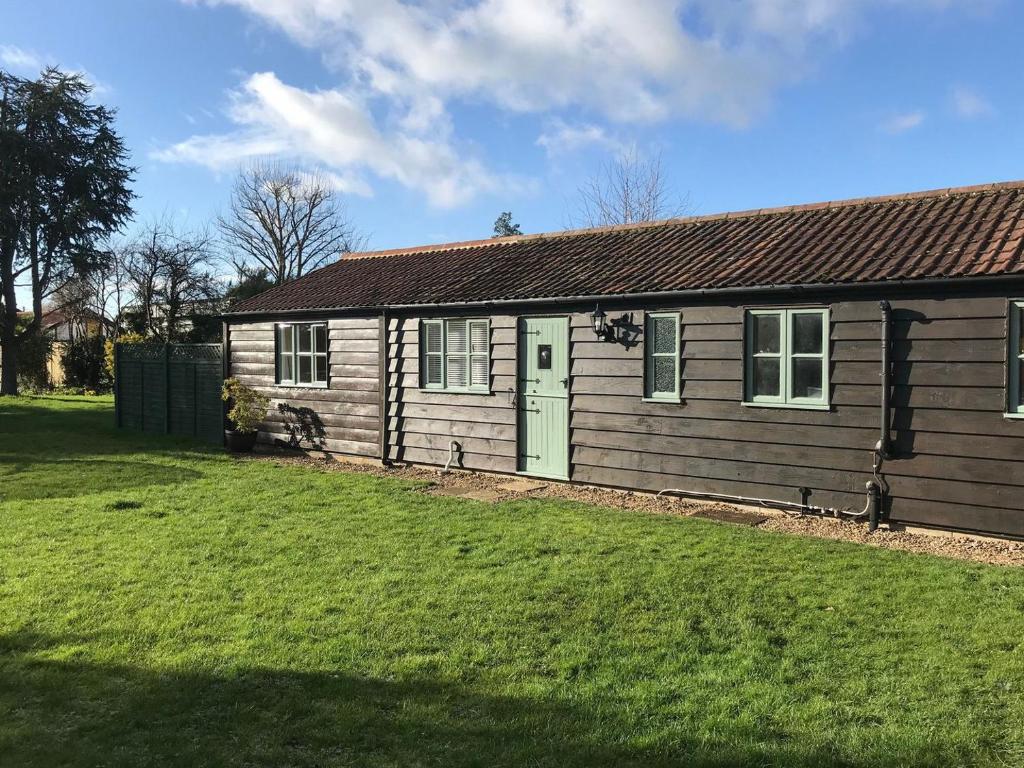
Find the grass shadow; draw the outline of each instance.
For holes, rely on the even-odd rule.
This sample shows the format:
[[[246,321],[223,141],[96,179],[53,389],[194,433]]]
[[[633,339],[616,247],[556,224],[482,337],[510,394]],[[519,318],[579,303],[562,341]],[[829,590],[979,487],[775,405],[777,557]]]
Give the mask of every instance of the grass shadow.
[[[142,461],[88,460],[82,459],[31,460],[0,456],[0,501],[31,500],[74,497],[84,495],[162,485],[170,485],[193,481],[203,476],[200,472],[189,468]]]
[[[60,642],[34,633],[0,634],[0,670],[6,685],[0,688],[0,707],[8,713],[0,725],[0,754],[8,755],[4,765],[226,765],[491,766],[701,766],[705,767],[785,765],[800,766],[857,765],[835,752],[769,740],[753,726],[729,728],[729,732],[699,739],[681,732],[662,748],[643,747],[644,734],[615,701],[571,701],[563,698],[502,696],[482,693],[468,686],[429,679],[387,680],[356,676],[343,670],[310,672],[255,668],[221,674],[158,670],[48,658],[49,654],[67,655]],[[933,764],[925,755],[907,760],[905,754],[870,764],[920,766]],[[72,645],[101,642],[100,638],[70,638],[62,642]]]

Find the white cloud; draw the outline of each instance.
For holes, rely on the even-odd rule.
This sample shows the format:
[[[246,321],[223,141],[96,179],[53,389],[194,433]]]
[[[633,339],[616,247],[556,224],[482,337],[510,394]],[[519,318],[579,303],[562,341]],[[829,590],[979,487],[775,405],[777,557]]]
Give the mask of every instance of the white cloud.
[[[589,147],[598,147],[620,154],[625,148],[624,143],[609,135],[605,128],[594,124],[571,124],[557,118],[551,121],[536,141],[537,145],[543,147],[549,157],[572,152]]]
[[[45,66],[39,56],[32,52],[13,45],[0,45],[0,63],[14,73],[25,75],[37,75]]]
[[[254,108],[247,115],[233,114],[243,133],[236,137],[194,137],[174,148],[183,159],[202,145],[206,164],[232,153],[225,143],[280,142],[295,150],[299,143],[288,132],[305,137],[307,155],[340,170],[356,165],[430,194],[436,204],[455,204],[505,183],[455,146],[451,104],[466,101],[508,111],[543,115],[550,124],[537,143],[549,153],[611,141],[605,122],[631,124],[683,118],[744,127],[768,109],[778,90],[799,80],[813,64],[815,53],[851,38],[868,10],[899,5],[935,10],[959,0],[536,0],[423,0],[418,5],[404,0],[182,0],[186,2],[236,6],[320,54],[340,81],[336,90],[305,91],[277,81],[278,95],[302,104],[309,125],[274,107],[251,80],[242,89]],[[329,146],[318,138],[327,132],[341,147]]]
[[[286,156],[326,167],[340,188],[356,194],[370,194],[369,185],[351,171],[365,168],[380,177],[393,180],[424,193],[433,205],[447,208],[466,202],[480,193],[518,185],[520,181],[495,177],[466,152],[456,148],[448,137],[421,135],[401,129],[386,132],[378,126],[369,108],[355,92],[342,90],[307,91],[284,84],[274,73],[258,73],[248,78],[233,98],[229,116],[238,129],[230,134],[195,136],[153,154],[156,160],[199,163],[217,171],[231,168],[248,159],[263,156]]]
[[[950,94],[953,108],[957,115],[966,119],[973,119],[992,116],[995,111],[991,103],[975,91],[965,86],[959,85],[953,87]]]
[[[925,121],[926,115],[921,109],[894,115],[883,122],[881,128],[884,132],[896,135],[904,133],[919,127]]]
[[[47,66],[61,66],[62,70],[70,74],[77,74],[91,86],[93,96],[109,95],[113,89],[109,84],[96,77],[86,69],[82,67],[70,67],[59,65],[56,58],[52,56],[46,56],[12,45],[0,45],[0,63],[10,71],[23,77],[33,78],[38,76]]]

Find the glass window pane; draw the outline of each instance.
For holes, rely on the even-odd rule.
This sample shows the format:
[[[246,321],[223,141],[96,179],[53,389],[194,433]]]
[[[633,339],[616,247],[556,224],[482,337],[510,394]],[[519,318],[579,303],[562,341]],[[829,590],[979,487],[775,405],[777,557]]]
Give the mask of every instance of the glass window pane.
[[[489,385],[488,357],[481,355],[474,355],[471,359],[471,385],[483,387]]]
[[[282,354],[279,359],[279,375],[281,381],[294,381],[294,372],[293,368],[294,360],[293,356],[290,354]]]
[[[1024,306],[1017,309],[1017,319],[1016,328],[1018,336],[1017,340],[1018,354],[1024,355]]]
[[[1018,373],[1018,399],[1019,405],[1024,406],[1024,359],[1021,359],[1019,364]]]
[[[475,321],[470,324],[471,346],[471,351],[475,353],[482,353],[488,351],[488,325],[487,321]]]
[[[653,392],[660,394],[674,394],[676,387],[676,359],[672,356],[657,356],[652,358],[653,376]]]
[[[467,322],[463,320],[448,321],[447,328],[447,349],[448,353],[464,353],[468,351]]]
[[[315,352],[322,353],[327,352],[327,330],[326,326],[314,326],[314,332]]]
[[[312,358],[309,356],[300,356],[298,359],[298,383],[312,383]]]
[[[318,383],[326,383],[327,379],[327,359],[326,355],[317,355],[315,358],[315,381]]]
[[[426,384],[431,385],[442,385],[442,359],[440,355],[435,355],[431,354],[426,356]]]
[[[792,360],[792,397],[820,400],[823,394],[822,360],[814,358],[797,358]]]
[[[311,330],[311,326],[306,325],[297,326],[298,342],[299,352],[308,352],[312,351],[311,345],[312,339]]]
[[[771,353],[776,354],[780,352],[780,315],[767,315],[757,314],[752,316],[753,334],[753,347],[755,353]]]
[[[450,388],[465,388],[468,384],[468,380],[467,361],[465,356],[447,357],[447,386]]]
[[[675,317],[652,317],[650,325],[652,337],[651,342],[651,351],[655,353],[674,353],[676,348],[676,333],[678,329]]]
[[[778,396],[780,392],[780,360],[776,358],[754,358],[753,363],[754,376],[753,391],[754,396]]]
[[[818,313],[793,313],[792,318],[792,352],[798,354],[820,354],[822,350],[822,330],[823,316]]]
[[[442,335],[441,324],[438,322],[430,322],[423,325],[424,333],[424,340],[425,352],[430,353],[437,353],[441,352],[441,343]]]
[[[279,326],[278,330],[279,336],[279,350],[283,352],[291,352],[293,349],[293,330],[291,326]]]

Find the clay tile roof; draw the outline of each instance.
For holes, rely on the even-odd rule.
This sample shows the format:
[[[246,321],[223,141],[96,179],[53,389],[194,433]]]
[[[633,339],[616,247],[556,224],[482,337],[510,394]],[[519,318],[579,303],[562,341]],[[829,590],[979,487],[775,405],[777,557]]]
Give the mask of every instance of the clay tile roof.
[[[675,219],[652,223],[483,240],[355,254],[236,305],[231,314],[540,299],[791,285],[852,285],[877,281],[1024,275],[1024,185],[1023,181],[853,200]]]

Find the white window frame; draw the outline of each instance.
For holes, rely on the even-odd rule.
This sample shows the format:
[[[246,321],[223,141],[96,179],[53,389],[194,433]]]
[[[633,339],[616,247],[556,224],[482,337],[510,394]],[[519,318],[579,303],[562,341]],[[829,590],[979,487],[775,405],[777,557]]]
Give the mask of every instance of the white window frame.
[[[744,396],[742,405],[821,410],[829,410],[830,385],[829,380],[830,358],[830,310],[826,307],[774,307],[770,308],[748,308],[744,315]],[[791,350],[793,318],[802,314],[820,315],[822,319],[822,353],[795,353]],[[818,398],[796,397],[792,395],[792,369],[794,359],[820,359],[822,368],[822,396]],[[758,316],[779,316],[780,343],[778,353],[757,353],[754,349],[754,337],[752,319]],[[753,394],[754,378],[754,359],[766,357],[779,358],[779,396]]]
[[[680,402],[681,394],[681,373],[680,369],[681,349],[681,313],[677,311],[661,311],[645,313],[644,342],[644,393],[643,400],[651,402]],[[675,335],[674,342],[674,351],[660,353],[654,352],[652,329],[654,319],[669,318],[674,320]],[[657,392],[653,390],[654,384],[653,362],[656,357],[674,357],[674,389],[670,392]]]
[[[487,394],[491,393],[491,338],[489,318],[470,317],[466,318],[438,318],[424,319],[420,321],[419,339],[420,389],[438,392],[473,393]],[[450,351],[450,328],[457,323],[466,323],[466,350],[462,352]],[[465,358],[466,384],[462,386],[452,385],[449,379],[449,362],[455,358]],[[426,338],[427,328],[432,326],[440,328],[441,349],[432,351],[427,349]],[[440,361],[440,381],[428,381],[427,357],[438,357]],[[471,327],[475,324],[483,324],[485,342],[483,350],[473,345],[473,331]],[[474,360],[483,363],[486,383],[472,384]]]
[[[1021,339],[1024,332],[1024,298],[1009,301],[1007,376],[1007,407],[1006,416],[1013,418],[1024,418],[1024,405],[1022,396],[1024,384],[1021,379],[1021,367],[1024,363],[1024,354],[1021,350]]]
[[[294,323],[279,323],[275,325],[274,348],[275,380],[277,385],[282,386],[310,388],[328,388],[330,376],[329,357],[329,332],[325,322]],[[311,382],[299,382],[299,358],[310,358]],[[286,379],[282,374],[281,360],[284,354],[288,354],[291,360],[292,376]],[[308,333],[310,337],[310,352],[300,352],[299,338],[302,333]],[[281,337],[287,333],[291,338],[291,353],[281,353]],[[319,350],[316,345],[316,337],[315,328],[324,328],[324,350]],[[325,378],[321,381],[316,379],[317,373],[316,359],[321,357],[324,361]]]

